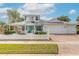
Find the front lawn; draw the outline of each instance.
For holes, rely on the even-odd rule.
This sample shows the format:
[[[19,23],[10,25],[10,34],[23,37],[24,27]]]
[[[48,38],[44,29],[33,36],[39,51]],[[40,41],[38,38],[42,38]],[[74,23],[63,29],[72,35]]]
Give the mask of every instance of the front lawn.
[[[56,44],[0,44],[0,54],[58,54],[58,45]]]

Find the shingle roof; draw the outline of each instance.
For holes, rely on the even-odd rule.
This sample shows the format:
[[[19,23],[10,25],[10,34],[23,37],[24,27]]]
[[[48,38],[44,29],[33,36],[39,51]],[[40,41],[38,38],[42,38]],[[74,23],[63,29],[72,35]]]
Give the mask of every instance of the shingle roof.
[[[71,24],[73,23],[62,21],[61,21],[55,18],[54,18],[50,20],[46,23],[53,24]]]
[[[63,21],[61,21],[55,18],[52,19],[47,22],[50,23],[63,23]]]
[[[48,21],[43,20],[39,20],[38,24],[71,24],[73,23],[61,21],[56,19],[52,19]],[[19,22],[8,24],[11,25],[24,25],[25,23],[25,21],[21,21],[23,22]],[[78,25],[79,25],[79,24],[78,23]]]

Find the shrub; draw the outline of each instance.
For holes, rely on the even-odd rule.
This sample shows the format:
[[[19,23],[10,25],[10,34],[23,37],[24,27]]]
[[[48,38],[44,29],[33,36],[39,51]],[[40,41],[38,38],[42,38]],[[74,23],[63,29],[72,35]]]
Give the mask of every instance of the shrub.
[[[45,32],[35,32],[35,34],[41,34],[39,35],[44,34],[48,34]]]
[[[12,34],[16,32],[12,30],[5,30],[5,32],[3,33],[8,34]]]
[[[79,34],[79,29],[77,29],[77,34]]]

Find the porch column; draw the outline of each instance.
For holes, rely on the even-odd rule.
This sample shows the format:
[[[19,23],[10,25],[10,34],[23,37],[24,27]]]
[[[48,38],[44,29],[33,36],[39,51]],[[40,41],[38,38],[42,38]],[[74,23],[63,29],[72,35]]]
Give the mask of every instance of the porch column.
[[[27,34],[26,31],[27,30],[26,27],[26,23],[24,26],[24,33]]]
[[[36,28],[34,24],[34,34],[36,32]]]
[[[15,32],[16,30],[15,25],[13,26],[14,30]]]
[[[8,25],[8,30],[10,30],[10,25]]]
[[[17,26],[18,25],[14,25],[14,30],[17,34],[18,33]]]
[[[50,37],[49,34],[49,28],[47,26],[47,31],[48,39],[48,41]]]

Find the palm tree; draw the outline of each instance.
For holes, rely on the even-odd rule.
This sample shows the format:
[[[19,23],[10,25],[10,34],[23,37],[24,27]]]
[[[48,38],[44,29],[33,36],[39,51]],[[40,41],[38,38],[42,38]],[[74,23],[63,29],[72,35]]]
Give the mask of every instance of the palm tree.
[[[16,10],[7,10],[7,14],[9,19],[9,23],[18,22],[20,19],[20,13]]]
[[[57,18],[58,20],[68,22],[70,21],[70,18],[67,16],[61,16]]]

